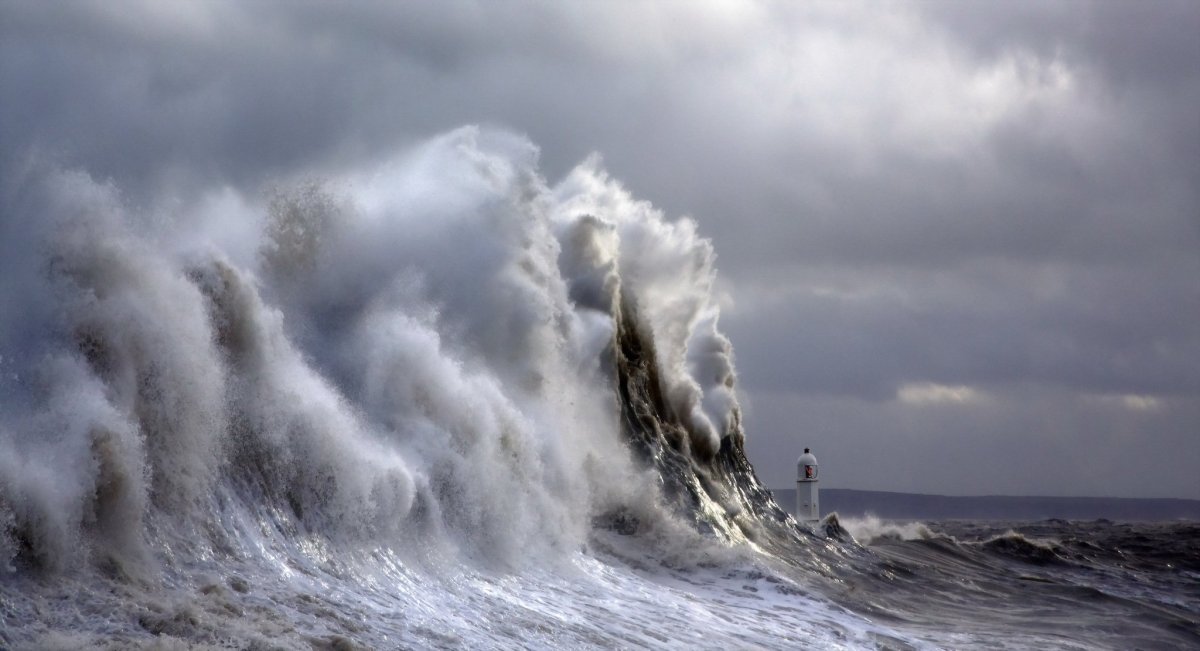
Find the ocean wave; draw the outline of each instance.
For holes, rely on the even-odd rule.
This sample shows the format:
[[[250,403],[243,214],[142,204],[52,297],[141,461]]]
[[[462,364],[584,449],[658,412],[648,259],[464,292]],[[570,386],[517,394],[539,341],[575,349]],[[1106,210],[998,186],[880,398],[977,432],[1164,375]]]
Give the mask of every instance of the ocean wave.
[[[535,145],[504,131],[468,127],[450,132],[369,168],[317,180],[282,180],[258,198],[218,187],[185,208],[129,205],[120,189],[80,171],[35,164],[3,188],[6,310],[0,319],[0,629],[0,647],[22,648],[691,647],[913,648],[975,645],[1015,626],[998,605],[1015,594],[1007,561],[1048,565],[1063,552],[1015,532],[968,544],[927,524],[828,518],[814,526],[799,523],[775,503],[747,460],[731,343],[719,328],[714,250],[689,219],[672,220],[632,195],[591,157],[553,186],[540,175]],[[964,604],[992,608],[993,624],[960,620]],[[1017,640],[1016,647],[1061,638],[1053,625]],[[1155,548],[1160,538],[1129,531],[1131,549]],[[1111,598],[1094,608],[1133,608]]]
[[[850,533],[854,540],[864,545],[871,545],[887,541],[926,540],[936,536],[925,524],[918,522],[893,522],[881,519],[871,514],[863,518],[845,518],[839,519],[841,526]]]

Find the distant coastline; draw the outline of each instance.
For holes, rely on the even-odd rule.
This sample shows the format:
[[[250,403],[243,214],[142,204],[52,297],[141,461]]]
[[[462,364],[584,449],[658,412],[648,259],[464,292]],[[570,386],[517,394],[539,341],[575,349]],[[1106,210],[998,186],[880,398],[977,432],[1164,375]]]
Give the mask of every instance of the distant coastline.
[[[861,517],[871,514],[882,518],[904,520],[971,519],[1006,520],[1035,520],[1053,518],[1080,520],[1104,519],[1126,521],[1200,520],[1200,500],[1168,498],[1119,498],[1020,496],[952,496],[829,488],[820,490],[821,515],[835,512],[844,517]],[[789,513],[795,509],[795,489],[772,489],[775,498]]]

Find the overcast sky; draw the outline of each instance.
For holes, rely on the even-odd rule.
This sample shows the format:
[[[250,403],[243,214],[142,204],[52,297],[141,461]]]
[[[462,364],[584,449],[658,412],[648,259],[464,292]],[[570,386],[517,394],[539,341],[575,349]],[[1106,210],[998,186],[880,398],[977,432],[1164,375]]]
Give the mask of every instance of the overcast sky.
[[[224,185],[254,195],[283,177],[338,172],[463,124],[497,125],[525,134],[541,148],[542,168],[552,183],[592,151],[637,195],[674,216],[690,215],[714,242],[719,257],[724,327],[735,345],[750,457],[768,486],[788,487],[802,446],[818,454],[824,486],[960,494],[1032,494],[1200,497],[1200,2],[668,3],[361,2],[96,2],[0,2],[0,174],[10,180],[30,156],[46,157],[114,182],[131,202],[180,201]]]

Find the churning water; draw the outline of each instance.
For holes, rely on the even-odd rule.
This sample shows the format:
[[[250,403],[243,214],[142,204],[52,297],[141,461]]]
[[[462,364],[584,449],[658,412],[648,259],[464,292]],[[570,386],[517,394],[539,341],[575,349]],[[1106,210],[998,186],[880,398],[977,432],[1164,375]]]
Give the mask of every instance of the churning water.
[[[970,522],[899,526],[873,522],[798,524],[774,503],[745,459],[730,342],[719,332],[712,248],[688,220],[669,221],[587,160],[555,186],[538,174],[536,148],[520,137],[468,127],[353,175],[284,184],[262,201],[223,188],[206,193],[191,206],[139,208],[84,172],[33,166],[4,189],[0,335],[0,648],[364,648],[671,647],[675,648],[1176,647],[1200,644],[1200,536],[1195,526],[1052,522],[998,529]]]

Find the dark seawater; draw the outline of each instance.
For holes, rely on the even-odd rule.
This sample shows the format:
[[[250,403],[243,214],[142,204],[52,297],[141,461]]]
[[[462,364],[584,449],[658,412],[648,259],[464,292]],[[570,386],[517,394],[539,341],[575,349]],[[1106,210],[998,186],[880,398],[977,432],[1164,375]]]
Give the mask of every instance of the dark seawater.
[[[856,611],[911,631],[926,631],[930,639],[945,644],[955,631],[965,634],[963,644],[975,647],[1016,648],[1058,647],[1062,648],[1165,649],[1200,648],[1200,522],[1135,522],[1046,520],[1017,522],[966,520],[896,523],[871,520],[848,520],[843,526],[866,546],[849,573],[837,601]]]
[[[821,503],[824,513],[838,513],[842,518],[872,515],[893,520],[923,521],[938,520],[984,520],[1033,521],[1053,518],[1075,521],[1105,519],[1119,521],[1200,521],[1200,500],[1169,498],[1062,497],[1048,496],[954,496],[845,489],[822,487],[820,493]],[[775,500],[781,504],[795,504],[795,489],[771,489]]]

